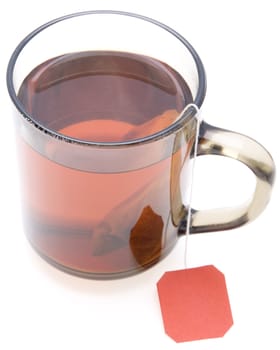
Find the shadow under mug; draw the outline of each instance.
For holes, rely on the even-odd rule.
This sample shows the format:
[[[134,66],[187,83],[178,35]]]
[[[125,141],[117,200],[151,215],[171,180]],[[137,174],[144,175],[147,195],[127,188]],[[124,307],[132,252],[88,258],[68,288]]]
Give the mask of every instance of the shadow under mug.
[[[196,130],[196,111],[203,103],[206,87],[205,73],[201,60],[191,45],[179,34],[165,25],[149,18],[134,14],[115,11],[91,11],[69,15],[56,19],[40,27],[27,36],[16,48],[9,62],[7,73],[7,85],[12,100],[17,109],[15,116],[16,137],[19,156],[24,229],[29,240],[41,256],[62,270],[84,277],[106,279],[127,276],[143,270],[159,261],[170,252],[180,234],[184,233],[189,204],[185,198],[190,186],[191,161]],[[188,85],[194,99],[188,108],[181,108],[173,122],[161,130],[151,134],[124,141],[87,141],[60,133],[52,126],[60,120],[56,113],[48,115],[45,122],[35,118],[17,96],[25,78],[34,68],[50,59],[68,53],[93,51],[127,52],[151,57],[172,67]],[[232,229],[256,218],[262,211],[269,200],[275,172],[274,163],[269,153],[257,142],[246,136],[212,126],[202,121],[198,142],[198,155],[219,155],[233,158],[244,163],[256,176],[256,188],[248,203],[235,207],[201,211],[192,209],[190,233],[196,233]],[[61,70],[54,79],[60,79],[65,74]],[[68,117],[67,113],[60,116],[66,124]],[[99,101],[93,98],[92,106]]]

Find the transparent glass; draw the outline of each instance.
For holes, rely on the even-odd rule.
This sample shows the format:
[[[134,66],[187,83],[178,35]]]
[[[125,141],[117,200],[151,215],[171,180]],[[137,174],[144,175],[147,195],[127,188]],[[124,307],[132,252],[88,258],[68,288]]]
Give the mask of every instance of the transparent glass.
[[[17,110],[15,120],[22,187],[22,200],[24,229],[29,240],[38,253],[51,263],[68,272],[89,278],[116,278],[133,274],[147,268],[166,256],[185,229],[185,223],[189,204],[182,200],[190,185],[189,181],[192,153],[196,130],[196,109],[201,107],[205,95],[206,81],[203,66],[199,57],[191,45],[178,33],[163,24],[148,18],[134,14],[114,11],[91,11],[66,16],[47,23],[31,33],[16,48],[9,62],[7,73],[7,85],[12,100]],[[253,219],[263,210],[269,198],[274,176],[274,163],[268,152],[255,141],[245,136],[213,127],[203,122],[200,131],[198,155],[215,154],[231,157],[241,161],[255,173],[257,180],[256,190],[249,202],[237,208],[213,210],[209,212],[192,210],[191,233],[203,232],[233,228]],[[127,125],[128,118],[120,114],[116,120],[116,105],[133,111],[151,106],[167,121],[170,115],[170,107],[160,111],[154,98],[139,96],[139,90],[130,89],[126,94],[109,94],[110,87],[99,86],[97,95],[91,95],[92,91],[76,89],[69,98],[62,99],[67,81],[87,75],[103,76],[108,54],[129,63],[125,67],[126,78],[137,79],[154,86],[162,85],[167,90],[167,81],[177,79],[184,81],[188,88],[190,100],[183,99],[172,112],[172,119],[161,128],[145,133],[146,127],[152,123],[148,116],[142,121],[129,121],[135,129],[129,138],[112,138],[119,125]],[[34,68],[51,61],[54,57],[59,57],[57,66],[45,64],[38,92],[62,82],[59,93],[53,93],[42,108],[44,117],[34,111],[24,99],[23,88],[27,77]],[[79,121],[83,113],[85,123],[113,120],[113,127],[102,129],[102,138],[80,137],[68,131]],[[80,55],[74,70],[66,64],[60,69],[61,58],[70,54]],[[94,74],[83,56],[91,51],[102,57],[95,66]],[[152,58],[149,68],[141,69],[130,57]],[[114,64],[113,76],[121,76],[124,68]],[[157,72],[171,66],[172,79]],[[34,72],[30,85],[32,89],[41,70]]]

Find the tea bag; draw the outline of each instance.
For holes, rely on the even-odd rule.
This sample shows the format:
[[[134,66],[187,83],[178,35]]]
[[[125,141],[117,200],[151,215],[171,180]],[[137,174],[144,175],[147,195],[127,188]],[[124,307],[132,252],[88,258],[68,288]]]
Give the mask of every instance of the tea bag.
[[[180,168],[189,154],[190,148],[183,151],[187,154],[182,155],[183,150],[179,147],[178,151],[171,155],[171,159],[167,160],[166,166],[151,179],[151,181],[143,186],[110,211],[103,219],[104,220],[93,227],[92,236],[92,254],[97,255],[102,255],[126,245],[130,244],[132,252],[133,252],[137,261],[142,265],[148,258],[152,259],[157,249],[159,255],[159,250],[162,244],[164,223],[160,216],[160,213],[164,205],[160,194],[170,190],[170,199],[172,207],[172,221],[176,227],[178,223],[178,217],[182,217],[182,210],[183,206],[180,194],[179,178],[180,174]],[[135,127],[126,134],[125,139],[132,138],[139,138],[159,131],[171,125],[178,117],[178,112],[175,110],[169,110],[145,123]],[[142,237],[142,246],[138,244],[140,236]],[[145,247],[146,253],[143,254],[145,243],[150,247]]]

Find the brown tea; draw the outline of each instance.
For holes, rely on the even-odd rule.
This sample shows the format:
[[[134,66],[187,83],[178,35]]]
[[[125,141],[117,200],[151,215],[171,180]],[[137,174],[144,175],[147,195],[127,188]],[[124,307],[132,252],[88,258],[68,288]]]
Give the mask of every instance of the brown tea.
[[[170,215],[171,198],[170,186],[171,160],[167,158],[145,167],[121,172],[98,172],[84,171],[58,164],[35,150],[19,135],[18,139],[23,183],[23,216],[26,233],[33,246],[47,259],[70,272],[103,277],[138,270],[155,262],[161,257],[163,247],[168,245],[170,226],[174,229]],[[117,142],[138,139],[156,133],[172,124],[184,107],[192,101],[191,91],[179,74],[167,65],[150,57],[121,52],[94,51],[68,54],[51,59],[35,68],[24,80],[18,95],[26,110],[37,122],[47,128],[72,138],[90,142]]]

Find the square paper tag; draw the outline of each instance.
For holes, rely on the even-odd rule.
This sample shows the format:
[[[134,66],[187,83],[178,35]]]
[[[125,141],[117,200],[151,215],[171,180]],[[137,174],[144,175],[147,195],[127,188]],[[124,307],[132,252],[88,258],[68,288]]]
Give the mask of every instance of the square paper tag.
[[[212,265],[194,268],[166,272],[158,282],[157,286],[161,309],[165,331],[171,338],[177,342],[183,342],[211,338],[222,337],[229,329],[233,324],[232,315],[224,275]]]

